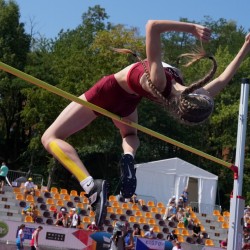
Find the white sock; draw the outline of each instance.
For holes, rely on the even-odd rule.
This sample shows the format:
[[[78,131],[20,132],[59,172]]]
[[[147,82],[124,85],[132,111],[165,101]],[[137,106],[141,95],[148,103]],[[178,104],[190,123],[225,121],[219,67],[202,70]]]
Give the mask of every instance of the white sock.
[[[87,178],[80,182],[80,184],[87,194],[88,194],[93,187],[94,186],[94,182],[92,176],[88,176]]]
[[[124,156],[126,154],[131,155],[134,159],[134,156],[132,152],[124,152]]]

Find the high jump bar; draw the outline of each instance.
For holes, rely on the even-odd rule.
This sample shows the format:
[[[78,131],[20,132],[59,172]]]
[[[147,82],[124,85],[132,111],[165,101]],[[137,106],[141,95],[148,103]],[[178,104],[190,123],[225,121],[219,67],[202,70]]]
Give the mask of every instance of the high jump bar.
[[[71,101],[73,101],[88,108],[101,114],[112,119],[120,122],[136,129],[147,134],[166,142],[188,151],[195,154],[214,162],[224,166],[232,169],[232,164],[215,157],[196,149],[177,141],[159,133],[138,124],[127,119],[123,118],[108,111],[102,108],[84,100],[80,99],[80,98],[49,84],[30,75],[21,71],[2,62],[0,62],[0,69],[26,81],[37,86]]]

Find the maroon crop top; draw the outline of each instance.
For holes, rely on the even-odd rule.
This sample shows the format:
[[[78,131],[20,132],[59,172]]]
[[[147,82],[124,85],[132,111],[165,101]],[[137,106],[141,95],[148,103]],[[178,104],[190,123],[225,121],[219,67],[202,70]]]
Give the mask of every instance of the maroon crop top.
[[[157,101],[157,98],[155,97],[150,93],[143,89],[140,83],[140,79],[145,72],[143,66],[140,62],[134,64],[128,73],[127,78],[127,83],[130,89],[140,96],[145,97],[153,101]],[[172,83],[172,79],[174,79],[180,83],[181,84],[183,84],[181,80],[174,71],[170,68],[164,68],[166,77],[166,86],[162,94],[165,98],[168,98],[171,93]],[[146,60],[145,62],[148,68],[148,63]]]

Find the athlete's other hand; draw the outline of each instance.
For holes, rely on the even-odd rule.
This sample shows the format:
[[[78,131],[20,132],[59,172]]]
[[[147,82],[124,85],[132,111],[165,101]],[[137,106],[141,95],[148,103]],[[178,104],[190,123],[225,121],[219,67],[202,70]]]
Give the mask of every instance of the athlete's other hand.
[[[193,35],[198,38],[198,39],[202,41],[207,42],[211,39],[211,30],[208,28],[204,26],[196,24],[194,24],[194,28]]]

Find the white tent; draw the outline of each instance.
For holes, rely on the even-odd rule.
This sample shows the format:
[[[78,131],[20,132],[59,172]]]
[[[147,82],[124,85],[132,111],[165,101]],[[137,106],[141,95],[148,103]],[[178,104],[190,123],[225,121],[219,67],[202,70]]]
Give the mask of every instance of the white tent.
[[[136,192],[138,196],[150,196],[155,198],[157,202],[161,201],[166,203],[174,194],[177,197],[181,195],[185,187],[189,188],[188,189],[189,195],[189,202],[197,202],[200,204],[204,204],[215,205],[217,186],[218,176],[215,175],[196,166],[178,158],[173,158],[164,160],[149,162],[145,163],[136,165],[137,187]]]

